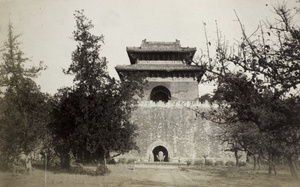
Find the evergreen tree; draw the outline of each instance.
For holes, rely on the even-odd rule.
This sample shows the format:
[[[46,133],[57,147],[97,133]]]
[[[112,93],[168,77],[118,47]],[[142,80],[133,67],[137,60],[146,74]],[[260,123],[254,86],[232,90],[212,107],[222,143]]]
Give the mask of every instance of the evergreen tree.
[[[0,77],[1,93],[0,139],[0,156],[5,168],[14,163],[23,152],[26,157],[26,168],[31,171],[31,160],[30,155],[37,146],[47,123],[48,113],[46,102],[48,97],[45,94],[41,93],[39,88],[33,80],[32,78],[36,77],[39,71],[40,71],[46,68],[41,65],[38,67],[31,67],[27,68],[26,63],[30,60],[27,58],[23,58],[24,54],[19,48],[19,43],[17,40],[20,35],[14,36],[13,33],[13,28],[10,22],[8,29],[8,40],[4,43],[3,56],[0,66],[1,73]]]
[[[53,111],[53,123],[49,126],[53,133],[57,151],[61,150],[60,154],[66,157],[61,157],[62,167],[69,168],[70,152],[79,162],[89,162],[94,160],[105,163],[110,156],[111,151],[120,155],[133,149],[137,149],[134,139],[136,136],[136,126],[130,122],[130,114],[137,101],[133,96],[142,94],[142,86],[145,82],[137,75],[124,76],[124,80],[121,82],[110,77],[107,71],[107,62],[106,58],[100,58],[99,52],[104,40],[104,36],[94,36],[89,31],[94,25],[83,15],[83,11],[76,11],[75,16],[77,29],[73,33],[73,38],[78,44],[76,49],[72,55],[72,63],[69,68],[64,73],[74,75],[74,87],[61,89],[56,96],[58,98]]]

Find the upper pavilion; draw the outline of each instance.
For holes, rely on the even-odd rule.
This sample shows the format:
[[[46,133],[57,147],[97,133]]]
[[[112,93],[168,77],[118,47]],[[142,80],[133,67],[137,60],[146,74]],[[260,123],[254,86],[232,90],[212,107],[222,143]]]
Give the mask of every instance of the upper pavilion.
[[[193,65],[191,65],[196,49],[195,47],[181,47],[179,39],[174,42],[151,42],[143,40],[140,47],[128,47],[126,48],[130,61],[131,65],[127,65],[117,66],[116,69],[119,75],[121,76],[122,72],[130,72],[141,71],[139,72],[147,71],[150,77],[164,76],[186,77],[197,76],[202,69],[203,68]]]
[[[179,39],[174,42],[151,42],[143,40],[140,47],[128,47],[126,48],[131,64],[127,65],[118,66],[115,68],[121,79],[124,74],[139,72],[144,72],[148,82],[148,87],[145,91],[145,97],[142,99],[147,101],[152,100],[156,102],[161,100],[165,102],[169,100],[198,100],[198,84],[203,74],[203,68],[192,64],[193,58],[197,48],[181,47]]]

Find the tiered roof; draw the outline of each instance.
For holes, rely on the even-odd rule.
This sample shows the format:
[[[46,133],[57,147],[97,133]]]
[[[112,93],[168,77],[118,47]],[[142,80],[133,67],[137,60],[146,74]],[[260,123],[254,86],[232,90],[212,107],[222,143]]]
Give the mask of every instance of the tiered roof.
[[[179,39],[174,42],[150,42],[143,40],[140,47],[126,47],[127,51],[131,64],[132,65],[128,65],[116,66],[115,68],[120,76],[125,72],[147,72],[150,76],[179,77],[177,76],[192,77],[199,76],[203,69],[199,66],[191,65],[192,60],[197,48],[181,47]]]
[[[137,61],[137,59],[142,60],[168,60],[166,59],[173,60],[184,60],[190,63],[196,51],[196,48],[182,47],[181,47],[179,39],[174,42],[151,42],[144,40],[143,39],[141,46],[139,47],[128,47],[126,48],[131,64],[135,64]]]

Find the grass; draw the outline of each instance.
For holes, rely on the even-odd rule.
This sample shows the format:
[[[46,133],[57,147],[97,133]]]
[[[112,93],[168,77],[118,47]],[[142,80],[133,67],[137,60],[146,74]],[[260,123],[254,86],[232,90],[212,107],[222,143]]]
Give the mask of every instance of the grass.
[[[254,186],[259,187],[300,187],[300,181],[295,179],[291,178],[288,168],[284,168],[279,171],[277,176],[272,175],[270,176],[267,172],[267,168],[262,168],[262,170],[253,171],[251,167],[220,167],[215,167],[209,166],[201,167],[190,167],[188,171],[184,171],[188,176],[200,186],[237,186],[250,187]]]
[[[259,171],[253,171],[250,166],[243,167],[221,166],[207,166],[203,165],[199,166],[189,166],[183,167],[179,170],[153,169],[134,169],[132,164],[118,164],[108,166],[111,171],[110,174],[103,176],[94,176],[87,174],[74,174],[73,172],[53,169],[46,172],[41,168],[34,168],[32,175],[22,174],[14,174],[6,172],[0,172],[0,186],[7,187],[23,186],[26,187],[41,187],[45,186],[49,187],[60,186],[64,187],[91,186],[101,186],[105,187],[116,186],[130,186],[134,187],[143,186],[178,186],[182,187],[187,186],[217,186],[241,186],[246,187],[250,186],[263,187],[274,187],[278,186],[287,187],[296,187],[300,186],[300,182],[291,178],[288,168],[280,168],[277,176],[268,176],[266,167]],[[89,170],[93,169],[91,166]]]

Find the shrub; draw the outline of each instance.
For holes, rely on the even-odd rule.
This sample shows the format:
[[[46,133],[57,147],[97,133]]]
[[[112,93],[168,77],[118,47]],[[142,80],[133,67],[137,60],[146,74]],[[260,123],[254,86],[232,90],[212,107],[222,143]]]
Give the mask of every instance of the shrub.
[[[215,164],[215,166],[224,166],[226,164],[222,161],[216,161]]]
[[[237,164],[233,161],[228,161],[224,164],[227,166],[235,166]]]
[[[239,167],[246,166],[248,164],[245,162],[239,162]]]
[[[194,165],[199,165],[197,166],[201,165],[204,165],[204,162],[201,160],[195,160],[194,163]]]
[[[188,172],[190,170],[186,169],[188,168],[182,167],[179,169],[182,171]]]
[[[26,172],[26,168],[23,166],[18,165],[14,165],[13,167],[12,165],[12,172],[14,173],[18,173],[25,174]]]
[[[113,159],[112,159],[108,161],[108,165],[109,164],[115,165],[116,163],[117,162]]]
[[[84,167],[82,163],[73,163],[70,169],[71,174],[72,173],[79,174],[84,174],[85,170],[84,171]]]
[[[206,159],[205,164],[205,165],[210,166],[214,166],[214,164],[212,160]]]
[[[128,164],[132,164],[138,159],[130,158],[132,159],[128,159],[126,163]]]
[[[77,174],[84,174],[85,171],[84,168],[78,166],[74,166],[76,167],[71,168],[71,172]]]
[[[191,160],[187,160],[186,162],[188,167],[189,166],[193,163],[192,162]]]
[[[120,164],[126,164],[126,158],[120,158],[118,162]]]
[[[111,172],[107,167],[106,165],[102,164],[101,164],[97,166],[95,173],[96,176],[108,174]]]

